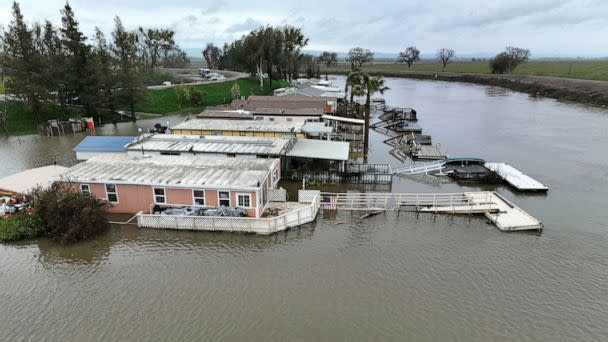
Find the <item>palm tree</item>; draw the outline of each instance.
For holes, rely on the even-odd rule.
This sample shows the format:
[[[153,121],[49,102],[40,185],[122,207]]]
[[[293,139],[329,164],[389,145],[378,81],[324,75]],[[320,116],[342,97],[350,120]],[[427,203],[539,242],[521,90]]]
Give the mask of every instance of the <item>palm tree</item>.
[[[369,142],[369,133],[370,111],[371,97],[374,93],[378,92],[382,95],[390,87],[385,86],[382,76],[371,76],[364,73],[364,83],[366,96],[365,111],[364,142],[364,163],[367,163],[368,156]]]

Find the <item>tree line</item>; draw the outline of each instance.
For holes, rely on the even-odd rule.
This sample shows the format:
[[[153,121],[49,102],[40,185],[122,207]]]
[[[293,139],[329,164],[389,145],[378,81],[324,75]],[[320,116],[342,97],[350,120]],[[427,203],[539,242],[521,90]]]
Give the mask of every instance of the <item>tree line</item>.
[[[174,31],[166,29],[146,29],[141,27],[134,31],[127,30],[118,16],[114,20],[114,29],[109,40],[99,28],[95,28],[94,38],[88,39],[81,30],[72,8],[67,1],[61,12],[61,25],[57,27],[47,20],[29,25],[25,22],[19,3],[15,1],[12,6],[12,19],[6,30],[0,35],[1,53],[0,64],[6,77],[5,82],[8,93],[27,104],[33,112],[39,124],[42,120],[42,111],[45,104],[57,105],[62,108],[71,107],[80,107],[95,118],[99,118],[102,112],[113,114],[117,109],[127,109],[131,114],[131,119],[135,121],[135,103],[145,100],[144,84],[142,80],[142,74],[152,72],[159,66],[167,66],[184,65],[189,62],[185,52],[181,51],[174,41]]]
[[[527,49],[509,46],[504,49],[506,50],[498,54],[492,59],[489,60],[489,65],[491,73],[500,74],[511,72],[519,65],[528,61],[531,52]],[[420,61],[420,51],[415,46],[411,46],[400,52],[396,63],[403,63],[410,67],[416,62]],[[442,70],[445,71],[446,67],[453,59],[455,55],[455,51],[448,48],[442,48],[437,51],[436,58],[442,65]]]
[[[264,74],[269,78],[271,87],[273,80],[281,79],[291,81],[302,73],[310,77],[320,77],[320,65],[333,65],[337,60],[337,53],[325,52],[319,56],[303,53],[302,49],[308,45],[309,40],[299,28],[288,26],[279,27],[263,26],[230,43],[225,43],[222,48],[210,43],[202,50],[202,56],[209,67],[215,69],[227,69],[245,72],[260,78],[260,86],[263,87],[262,78]]]

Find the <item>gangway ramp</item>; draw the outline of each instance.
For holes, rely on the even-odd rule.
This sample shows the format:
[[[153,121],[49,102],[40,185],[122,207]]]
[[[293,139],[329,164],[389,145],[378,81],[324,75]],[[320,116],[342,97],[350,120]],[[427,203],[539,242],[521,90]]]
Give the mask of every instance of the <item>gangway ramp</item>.
[[[414,164],[414,165],[398,168],[393,168],[393,173],[396,175],[405,175],[424,174],[435,173],[439,172],[445,168],[445,160],[430,162]]]
[[[397,211],[411,209],[412,211],[449,214],[483,214],[502,231],[538,230],[542,230],[543,226],[541,222],[495,192],[491,191],[483,191],[481,192],[444,193],[379,193],[375,192],[361,193],[322,193],[323,198],[330,198],[326,203],[332,207],[323,206],[323,210],[377,211]]]

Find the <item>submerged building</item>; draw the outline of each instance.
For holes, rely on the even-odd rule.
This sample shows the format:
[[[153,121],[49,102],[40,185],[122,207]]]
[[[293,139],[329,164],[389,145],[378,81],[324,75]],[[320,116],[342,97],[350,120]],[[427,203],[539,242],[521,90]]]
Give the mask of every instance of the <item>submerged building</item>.
[[[275,188],[281,176],[280,163],[278,159],[207,157],[202,158],[194,155],[180,156],[131,156],[123,155],[99,155],[66,170],[51,179],[71,187],[76,190],[107,201],[113,206],[108,211],[115,213],[127,213],[150,212],[153,206],[165,207],[188,206],[206,209],[222,206],[229,208],[242,208],[248,217],[260,217],[269,201],[268,190]]]

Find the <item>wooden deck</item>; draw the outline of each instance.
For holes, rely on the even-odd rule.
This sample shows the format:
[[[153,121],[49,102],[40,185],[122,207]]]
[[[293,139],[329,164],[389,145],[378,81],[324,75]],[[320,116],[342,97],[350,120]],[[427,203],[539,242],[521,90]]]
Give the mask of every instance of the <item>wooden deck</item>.
[[[421,212],[451,214],[455,215],[470,214],[483,214],[502,231],[543,230],[542,222],[536,219],[495,192],[487,191],[483,192],[443,193],[436,194],[396,193],[322,193],[323,203],[330,203],[331,207],[321,206],[326,210],[390,211],[409,210]]]
[[[414,144],[414,147],[412,147],[412,156],[419,159],[441,160],[447,158],[447,152],[439,146],[423,145]]]

